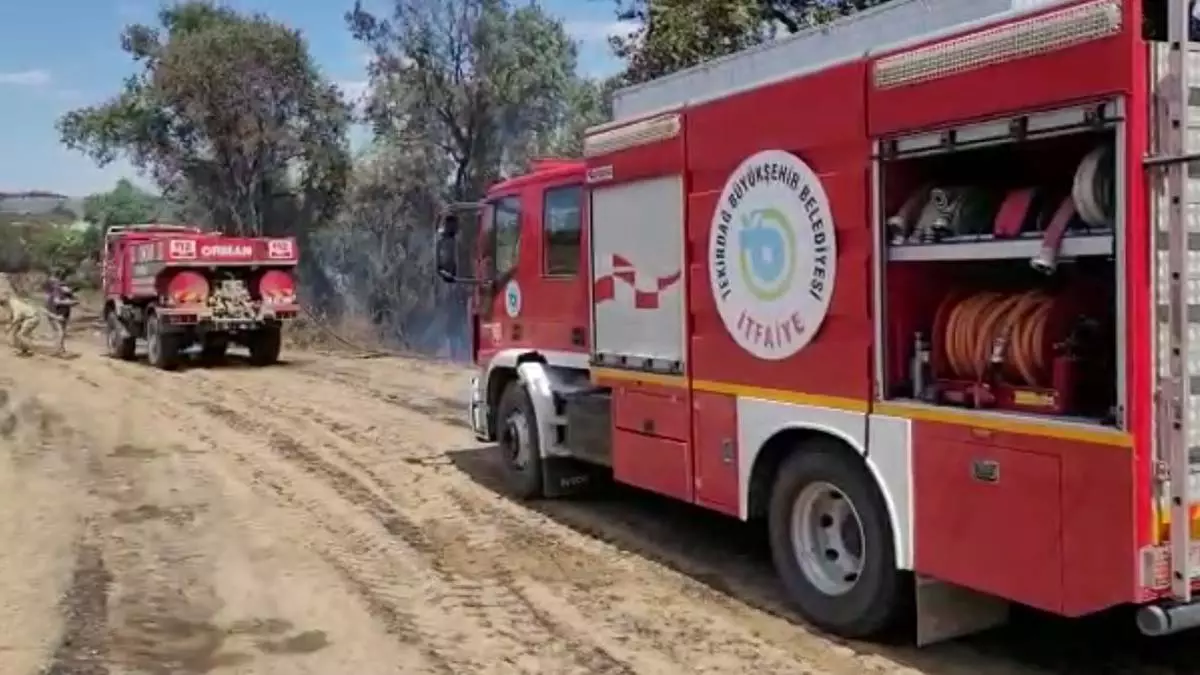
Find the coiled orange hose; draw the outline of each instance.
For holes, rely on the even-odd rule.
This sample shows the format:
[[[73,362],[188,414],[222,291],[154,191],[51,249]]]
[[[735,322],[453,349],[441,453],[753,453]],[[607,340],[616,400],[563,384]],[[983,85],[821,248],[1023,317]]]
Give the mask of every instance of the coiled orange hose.
[[[946,317],[940,347],[951,378],[978,381],[986,376],[997,338],[1003,338],[1005,343],[1000,362],[1001,372],[1007,381],[1018,386],[1043,387],[1050,365],[1044,345],[1046,327],[1055,299],[1037,290],[1017,294],[986,291],[967,296],[949,296],[937,311],[937,317]]]

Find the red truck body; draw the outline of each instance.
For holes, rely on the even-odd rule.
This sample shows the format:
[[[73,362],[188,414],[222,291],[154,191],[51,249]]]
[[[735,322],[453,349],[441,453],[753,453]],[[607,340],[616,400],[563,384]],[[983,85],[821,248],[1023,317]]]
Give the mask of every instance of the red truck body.
[[[1168,74],[1195,85],[1161,39],[1143,28],[1160,14],[1186,24],[1187,3],[1111,0],[1045,2],[1037,9],[996,13],[985,0],[945,5],[965,15],[950,26],[917,26],[942,10],[902,0],[820,30],[618,93],[616,121],[589,131],[583,161],[551,161],[490,189],[481,207],[473,331],[478,373],[471,386],[471,424],[480,439],[500,441],[516,491],[528,497],[562,495],[600,475],[738,518],[768,520],[776,566],[794,604],[816,624],[847,636],[869,635],[894,618],[905,578],[916,578],[918,637],[925,644],[1003,622],[1011,602],[1070,617],[1139,604],[1138,626],[1154,636],[1200,625],[1200,607],[1191,598],[1198,579],[1197,496],[1190,477],[1200,466],[1187,362],[1171,359],[1169,345],[1187,347],[1187,280],[1185,226],[1187,144],[1166,119],[1189,111]],[[980,345],[977,377],[955,376],[952,338],[942,308],[979,289],[1044,299],[1044,337],[1030,343],[1042,375],[1021,383],[1000,339]],[[1004,197],[984,229],[970,235],[890,231],[914,196],[974,176]],[[1064,185],[1072,229],[1052,231],[1050,211],[1014,221],[1004,211],[1044,185]],[[1097,327],[1090,357],[1075,352],[1075,316]],[[933,337],[931,358],[914,334]],[[858,526],[831,533],[829,522]]]
[[[111,356],[132,359],[137,339],[145,339],[152,364],[170,369],[178,365],[181,352],[198,343],[207,356],[221,356],[231,342],[245,344],[251,351],[251,360],[265,365],[278,359],[281,324],[298,314],[294,274],[299,252],[294,238],[251,238],[231,237],[189,226],[151,224],[110,228],[105,236],[103,283],[105,298],[105,319]]]

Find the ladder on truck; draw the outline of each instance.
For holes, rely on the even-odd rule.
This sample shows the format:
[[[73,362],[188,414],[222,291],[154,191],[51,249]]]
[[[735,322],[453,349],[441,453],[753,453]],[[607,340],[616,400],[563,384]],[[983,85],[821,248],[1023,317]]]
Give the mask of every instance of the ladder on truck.
[[[1195,47],[1190,39],[1191,9],[1189,0],[1168,0],[1168,77],[1160,82],[1168,89],[1156,93],[1166,108],[1166,124],[1159,132],[1157,156],[1150,161],[1165,172],[1166,258],[1167,274],[1166,323],[1159,323],[1159,331],[1165,331],[1167,371],[1159,380],[1159,475],[1167,480],[1166,495],[1170,515],[1169,546],[1171,596],[1179,602],[1188,602],[1192,599],[1191,584],[1195,572],[1190,555],[1192,541],[1190,510],[1193,499],[1192,474],[1200,464],[1191,462],[1194,455],[1200,461],[1200,448],[1192,448],[1193,426],[1198,426],[1194,408],[1200,405],[1200,359],[1192,360],[1191,327],[1200,331],[1200,301],[1192,311],[1189,287],[1200,288],[1200,264],[1194,272],[1189,262],[1193,257],[1200,263],[1200,226],[1193,231],[1188,211],[1200,208],[1200,194],[1189,189],[1189,165],[1200,160],[1200,148],[1190,147],[1189,135],[1198,115],[1191,114],[1192,60]]]

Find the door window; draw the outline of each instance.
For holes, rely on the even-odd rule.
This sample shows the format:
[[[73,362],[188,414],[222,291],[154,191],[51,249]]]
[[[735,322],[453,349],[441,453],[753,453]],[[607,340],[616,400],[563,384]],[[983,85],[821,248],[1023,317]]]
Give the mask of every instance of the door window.
[[[578,273],[581,253],[582,201],[582,186],[576,185],[549,189],[545,193],[543,208],[543,270],[545,276],[574,276]]]
[[[503,198],[497,201],[493,208],[493,234],[495,245],[495,270],[497,279],[503,278],[516,268],[519,256],[520,238],[520,201],[517,196]]]

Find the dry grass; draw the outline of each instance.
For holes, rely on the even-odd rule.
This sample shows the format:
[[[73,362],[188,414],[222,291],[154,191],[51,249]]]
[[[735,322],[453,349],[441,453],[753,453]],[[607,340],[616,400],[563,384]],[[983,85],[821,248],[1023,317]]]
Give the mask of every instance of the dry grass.
[[[369,353],[383,350],[377,328],[364,318],[355,316],[341,317],[336,320],[330,320],[323,316],[304,313],[285,328],[285,339],[288,346],[298,349],[322,351],[361,353]]]

